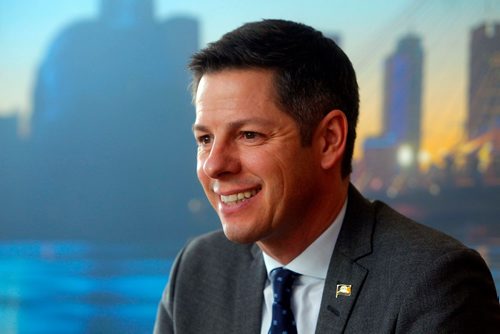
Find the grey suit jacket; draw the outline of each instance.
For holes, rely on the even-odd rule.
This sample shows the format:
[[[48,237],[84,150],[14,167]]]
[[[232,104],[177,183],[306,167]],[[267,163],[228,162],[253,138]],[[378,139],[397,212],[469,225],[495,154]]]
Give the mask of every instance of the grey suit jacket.
[[[319,313],[316,333],[500,333],[500,308],[491,274],[479,254],[446,235],[411,221],[380,202],[369,203],[351,185],[345,219],[329,267]],[[184,248],[175,261],[168,284],[159,305],[154,332],[186,334],[195,333],[260,333],[264,286],[266,274],[261,251],[256,245],[238,245],[227,240],[221,231],[196,238]],[[348,284],[353,287],[350,296],[336,295],[337,284]]]

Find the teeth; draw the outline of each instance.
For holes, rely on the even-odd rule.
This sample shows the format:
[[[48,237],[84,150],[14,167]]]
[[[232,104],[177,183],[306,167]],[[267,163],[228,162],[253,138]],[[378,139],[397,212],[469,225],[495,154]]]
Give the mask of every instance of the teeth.
[[[228,195],[226,196],[222,195],[220,196],[223,203],[230,204],[245,200],[250,198],[257,194],[258,190],[253,190],[251,191],[242,192],[235,194]]]

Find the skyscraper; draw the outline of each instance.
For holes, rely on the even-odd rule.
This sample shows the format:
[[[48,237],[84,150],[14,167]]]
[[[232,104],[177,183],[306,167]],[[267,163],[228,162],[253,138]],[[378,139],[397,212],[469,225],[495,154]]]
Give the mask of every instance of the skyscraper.
[[[500,185],[500,23],[483,23],[471,31],[469,58],[469,84],[467,133],[468,141],[461,146],[460,155],[465,156],[466,164],[462,172],[473,185],[494,186]]]
[[[365,159],[368,169],[373,176],[378,175],[384,185],[388,185],[394,177],[404,169],[411,174],[418,172],[418,163],[417,158],[420,147],[421,134],[423,63],[423,51],[419,36],[411,34],[406,36],[399,41],[395,52],[386,59],[385,64],[383,113],[383,134],[377,137],[368,138],[364,143]]]
[[[59,33],[50,45],[41,63],[34,91],[33,130],[34,153],[32,191],[27,197],[37,224],[43,226],[46,238],[65,238],[157,240],[169,235],[174,242],[183,241],[187,236],[208,230],[205,218],[213,220],[208,206],[193,205],[204,196],[195,176],[195,161],[193,157],[196,147],[190,128],[194,119],[188,87],[189,76],[186,67],[188,57],[198,49],[199,23],[194,17],[175,17],[164,20],[156,19],[152,0],[101,0],[99,16],[71,23]]]
[[[494,23],[488,24],[484,23],[471,31],[469,67],[469,85],[467,130],[469,139],[473,139],[495,129],[500,128],[500,23]]]
[[[420,40],[416,35],[408,35],[399,41],[397,49],[393,55],[389,56],[385,63],[384,108],[384,128],[386,133],[390,133],[394,138],[398,147],[404,145],[413,158],[412,166],[416,166],[415,158],[420,148],[422,110],[421,110],[423,66],[423,53]]]

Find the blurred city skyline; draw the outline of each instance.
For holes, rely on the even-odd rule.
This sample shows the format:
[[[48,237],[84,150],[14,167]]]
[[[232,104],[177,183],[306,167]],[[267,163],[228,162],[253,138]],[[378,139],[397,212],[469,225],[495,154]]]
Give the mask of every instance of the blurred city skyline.
[[[200,27],[200,47],[245,22],[263,18],[274,17],[295,20],[311,25],[327,34],[340,35],[341,45],[353,62],[358,74],[361,96],[361,112],[356,156],[361,158],[362,144],[367,137],[380,134],[382,129],[383,101],[383,65],[385,58],[393,52],[399,39],[411,33],[420,37],[425,58],[423,66],[422,135],[421,146],[430,162],[441,163],[445,154],[463,141],[466,137],[468,70],[468,50],[471,31],[482,23],[500,20],[500,3],[492,1],[387,1],[310,1],[307,6],[292,1],[254,2],[250,4],[213,1],[209,4],[192,1],[180,2],[157,0],[155,4],[155,18],[167,18],[175,16],[189,17],[198,20]],[[30,1],[29,6],[23,1],[4,0],[0,4],[0,43],[3,47],[0,63],[0,115],[7,116],[17,112],[25,118],[29,117],[33,109],[32,100],[34,89],[35,74],[50,44],[63,29],[75,22],[96,19],[100,0],[60,1]]]
[[[137,242],[148,242],[168,237],[164,247],[179,248],[188,237],[215,228],[214,212],[203,201],[203,195],[195,176],[194,157],[195,145],[191,131],[192,107],[187,89],[189,78],[184,63],[199,47],[199,22],[186,16],[155,20],[151,0],[102,0],[98,15],[93,19],[75,21],[60,31],[47,49],[37,71],[32,103],[32,133],[24,141],[17,137],[14,118],[0,119],[0,204],[0,238],[119,240],[133,240]]]
[[[449,234],[478,250],[490,266],[498,290],[500,282],[500,232],[498,202],[500,191],[500,96],[496,88],[500,82],[500,2],[486,1],[441,0],[412,1],[353,0],[348,2],[313,0],[306,7],[293,0],[234,2],[216,0],[211,2],[155,0],[0,0],[0,287],[0,333],[52,333],[151,332],[157,304],[175,254],[190,237],[221,227],[195,176],[195,145],[190,127],[195,114],[187,88],[189,77],[184,65],[190,54],[244,22],[269,17],[290,19],[312,25],[340,43],[353,62],[358,74],[361,97],[361,117],[352,182],[369,198],[383,200],[408,217]],[[433,165],[426,172],[419,171],[414,154],[421,148],[427,151],[433,164],[450,151],[441,167]],[[18,132],[18,113],[30,121],[31,133]],[[496,33],[488,23],[495,23]]]

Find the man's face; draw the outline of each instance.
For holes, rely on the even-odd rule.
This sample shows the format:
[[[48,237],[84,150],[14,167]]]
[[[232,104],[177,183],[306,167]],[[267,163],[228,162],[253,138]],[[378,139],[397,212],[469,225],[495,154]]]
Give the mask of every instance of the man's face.
[[[280,109],[275,102],[275,91],[272,83],[273,75],[271,71],[257,70],[225,70],[220,72],[207,74],[201,78],[196,95],[196,118],[193,130],[198,143],[197,166],[197,175],[211,204],[219,215],[226,236],[232,241],[246,243],[268,240],[285,240],[297,232],[297,227],[306,222],[316,209],[312,204],[321,169],[311,147],[302,147],[298,126],[292,118]]]

